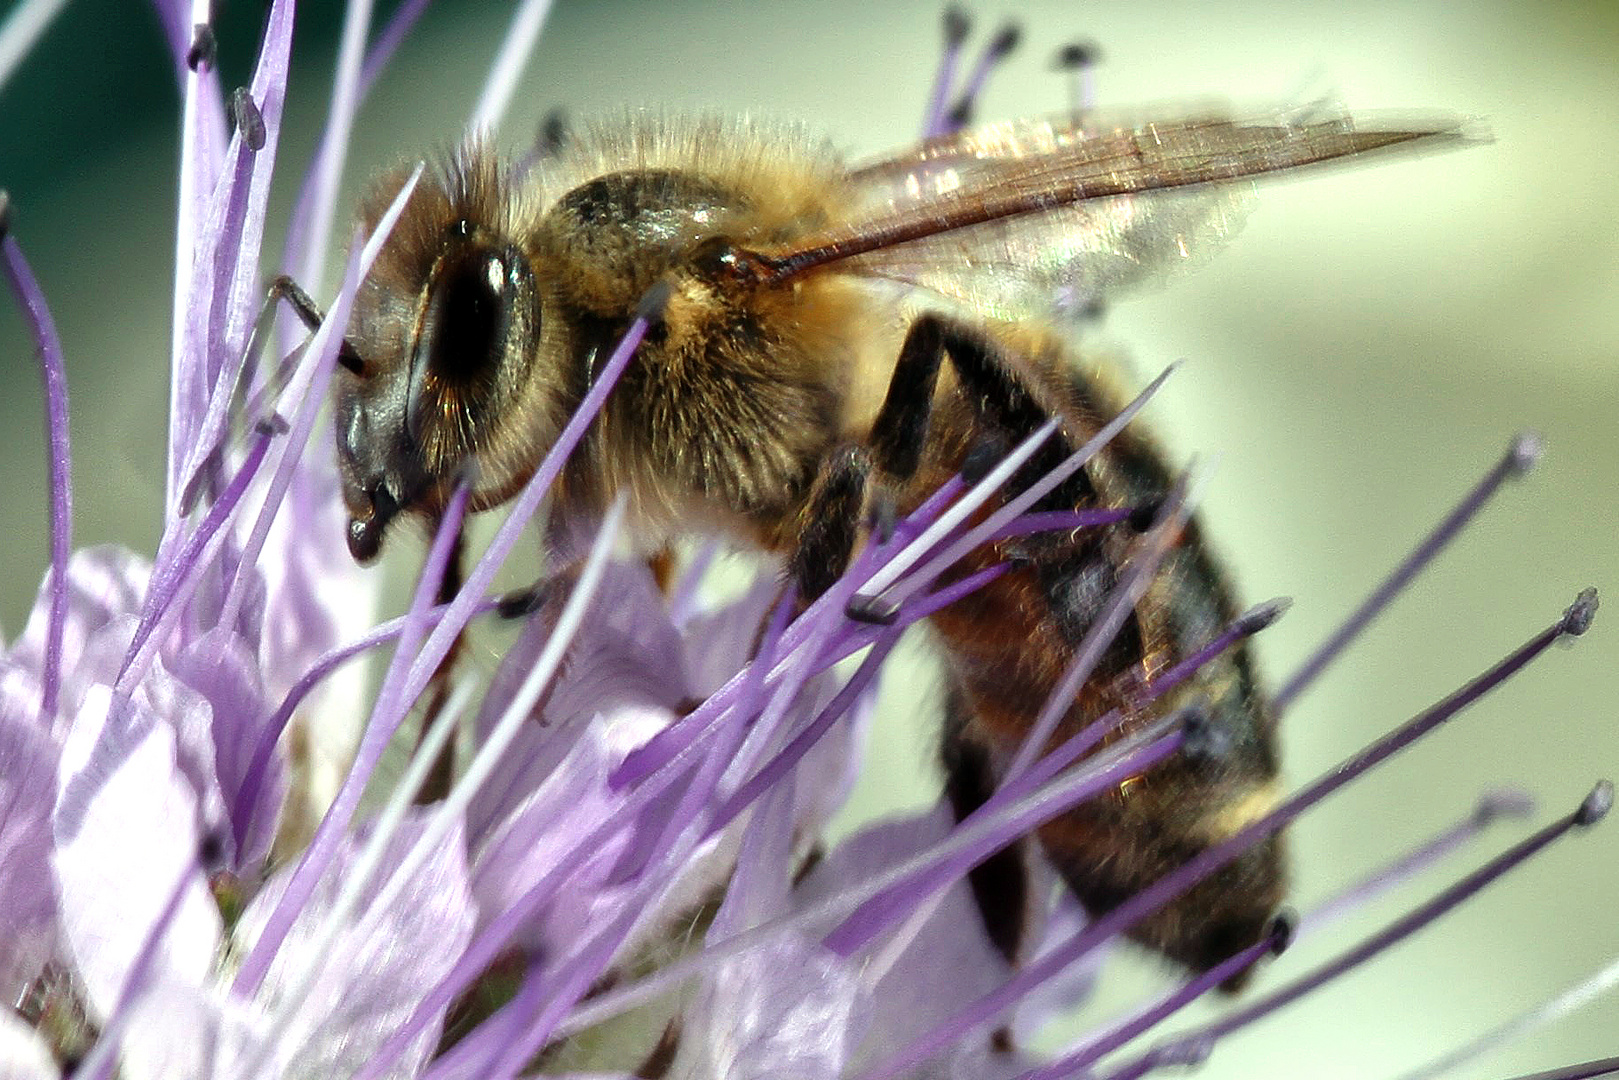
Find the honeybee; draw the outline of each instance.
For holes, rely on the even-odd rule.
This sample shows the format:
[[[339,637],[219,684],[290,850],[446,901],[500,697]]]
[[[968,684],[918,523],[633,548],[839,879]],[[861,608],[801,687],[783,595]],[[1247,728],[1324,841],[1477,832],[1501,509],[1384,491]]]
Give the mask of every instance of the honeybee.
[[[830,587],[874,527],[1056,418],[1059,429],[1010,485],[1020,491],[1092,436],[1121,405],[1107,380],[1078,364],[1053,312],[1196,253],[1228,231],[1240,179],[1403,144],[1456,137],[1446,123],[1368,127],[1339,116],[1253,122],[1208,115],[1141,125],[1109,124],[1092,116],[1000,123],[942,136],[854,168],[796,132],[743,121],[638,116],[584,130],[533,169],[520,173],[481,144],[467,146],[417,187],[354,303],[334,413],[352,555],[369,561],[398,517],[439,515],[455,484],[470,476],[474,509],[498,507],[528,480],[647,296],[659,297],[658,318],[557,484],[554,503],[565,518],[588,520],[622,492],[648,553],[694,530],[717,531],[781,557],[804,601]],[[1089,911],[1103,913],[1271,807],[1278,769],[1268,704],[1242,648],[1228,651],[1151,707],[1137,704],[1155,675],[1213,639],[1238,613],[1223,575],[1189,523],[1094,672],[1068,706],[1057,740],[1118,707],[1127,732],[1195,702],[1223,749],[1218,755],[1182,754],[1037,830],[1045,854]],[[1127,521],[983,548],[951,571],[958,577],[1011,559],[1011,571],[931,618],[950,675],[943,755],[949,798],[960,816],[984,803],[1116,582],[1139,523]],[[1285,892],[1282,842],[1273,837],[1133,928],[1134,938],[1183,966],[1201,971],[1266,936]],[[1162,453],[1134,428],[1038,503],[1035,510],[1151,506],[1173,486]],[[1012,959],[1022,949],[1026,883],[1021,855],[1004,853],[975,870],[972,882],[991,939]],[[363,214],[373,226],[400,184],[383,179]]]

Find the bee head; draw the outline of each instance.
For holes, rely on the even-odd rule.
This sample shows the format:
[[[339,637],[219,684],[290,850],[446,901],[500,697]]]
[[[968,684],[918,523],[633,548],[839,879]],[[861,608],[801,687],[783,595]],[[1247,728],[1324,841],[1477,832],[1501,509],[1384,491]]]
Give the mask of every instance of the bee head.
[[[349,339],[359,361],[339,378],[334,417],[339,465],[349,515],[348,542],[351,553],[362,562],[376,557],[388,524],[400,514],[436,515],[461,479],[470,476],[474,510],[497,505],[512,494],[533,469],[537,447],[547,444],[543,386],[536,386],[531,371],[541,335],[541,302],[530,255],[515,242],[502,217],[483,204],[488,194],[465,184],[424,184],[412,198],[356,298]]]

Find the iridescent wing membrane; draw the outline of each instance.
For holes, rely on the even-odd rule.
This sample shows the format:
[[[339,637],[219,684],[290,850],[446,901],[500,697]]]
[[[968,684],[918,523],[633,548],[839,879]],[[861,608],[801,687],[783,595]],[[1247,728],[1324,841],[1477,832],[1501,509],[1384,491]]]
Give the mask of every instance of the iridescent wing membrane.
[[[771,255],[783,280],[834,261],[841,269],[932,290],[993,317],[1016,319],[1073,311],[1119,288],[1157,278],[1204,259],[1240,227],[1251,199],[1251,185],[1235,181],[1403,145],[1430,147],[1473,141],[1456,118],[1372,122],[1318,109],[1296,119],[1239,120],[1214,114],[1138,124],[1109,121],[1090,116],[1002,122],[932,139],[894,156],[856,167],[848,176],[853,196],[846,219]]]

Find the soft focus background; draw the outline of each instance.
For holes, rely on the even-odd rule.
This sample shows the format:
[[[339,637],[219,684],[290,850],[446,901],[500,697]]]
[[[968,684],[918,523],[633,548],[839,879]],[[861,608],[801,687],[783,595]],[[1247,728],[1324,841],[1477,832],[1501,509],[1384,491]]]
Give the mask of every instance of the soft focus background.
[[[1267,185],[1243,237],[1208,269],[1112,308],[1100,338],[1142,374],[1190,357],[1150,414],[1176,455],[1220,455],[1204,513],[1248,600],[1292,594],[1296,608],[1259,646],[1274,684],[1525,427],[1546,433],[1548,454],[1290,715],[1283,735],[1289,776],[1300,783],[1471,675],[1557,616],[1580,587],[1594,582],[1619,598],[1615,465],[1619,465],[1619,151],[1611,116],[1619,94],[1619,6],[1591,3],[1302,5],[1249,3],[1047,3],[975,9],[980,42],[1003,16],[1022,22],[1025,42],[983,99],[985,118],[1061,109],[1069,91],[1049,62],[1059,45],[1083,37],[1102,46],[1097,96],[1102,106],[1214,96],[1260,105],[1332,92],[1357,109],[1445,109],[1482,116],[1497,142],[1463,152]],[[149,551],[156,540],[168,332],[177,115],[173,73],[147,6],[120,0],[79,0],[0,95],[0,180],[17,203],[16,231],[50,295],[67,350],[73,414],[77,545],[114,541]],[[579,115],[631,105],[741,109],[807,122],[857,157],[914,139],[938,50],[935,4],[563,3],[552,14],[504,135],[519,147],[553,104]],[[1391,1076],[1540,1000],[1619,953],[1611,891],[1619,880],[1619,824],[1570,841],[1398,952],[1218,1049],[1206,1077]],[[1573,806],[1597,776],[1619,774],[1619,636],[1611,609],[1577,649],[1555,652],[1453,726],[1332,801],[1293,830],[1300,907],[1464,813],[1484,786],[1516,784],[1542,799],[1542,819]],[[430,13],[359,118],[349,188],[382,163],[454,141],[507,19],[504,5],[443,2]],[[32,350],[9,302],[0,303],[0,419],[6,466],[0,473],[0,628],[17,633],[46,559],[42,410]],[[932,798],[933,718],[911,686],[888,696],[857,813]],[[1619,1003],[1613,997],[1461,1075],[1500,1076],[1613,1053]],[[298,41],[283,162],[304,161],[325,103],[338,16],[309,4]],[[1262,987],[1321,958],[1478,861],[1470,852],[1326,941],[1307,941],[1258,981]],[[261,17],[258,4],[226,4],[219,21],[227,85],[244,82]],[[1108,968],[1105,999],[1079,1020],[1097,1022],[1163,979],[1154,962],[1129,955]],[[1510,824],[1489,837],[1494,848],[1522,830]]]

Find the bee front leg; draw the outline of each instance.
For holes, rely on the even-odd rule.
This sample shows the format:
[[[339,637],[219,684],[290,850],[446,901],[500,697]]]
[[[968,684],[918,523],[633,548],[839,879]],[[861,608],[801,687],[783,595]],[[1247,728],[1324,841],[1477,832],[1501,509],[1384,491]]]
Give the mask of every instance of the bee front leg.
[[[822,464],[800,518],[796,547],[789,563],[789,572],[798,589],[800,602],[807,605],[825,592],[847,570],[862,524],[872,463],[869,448],[853,444],[839,447]]]

